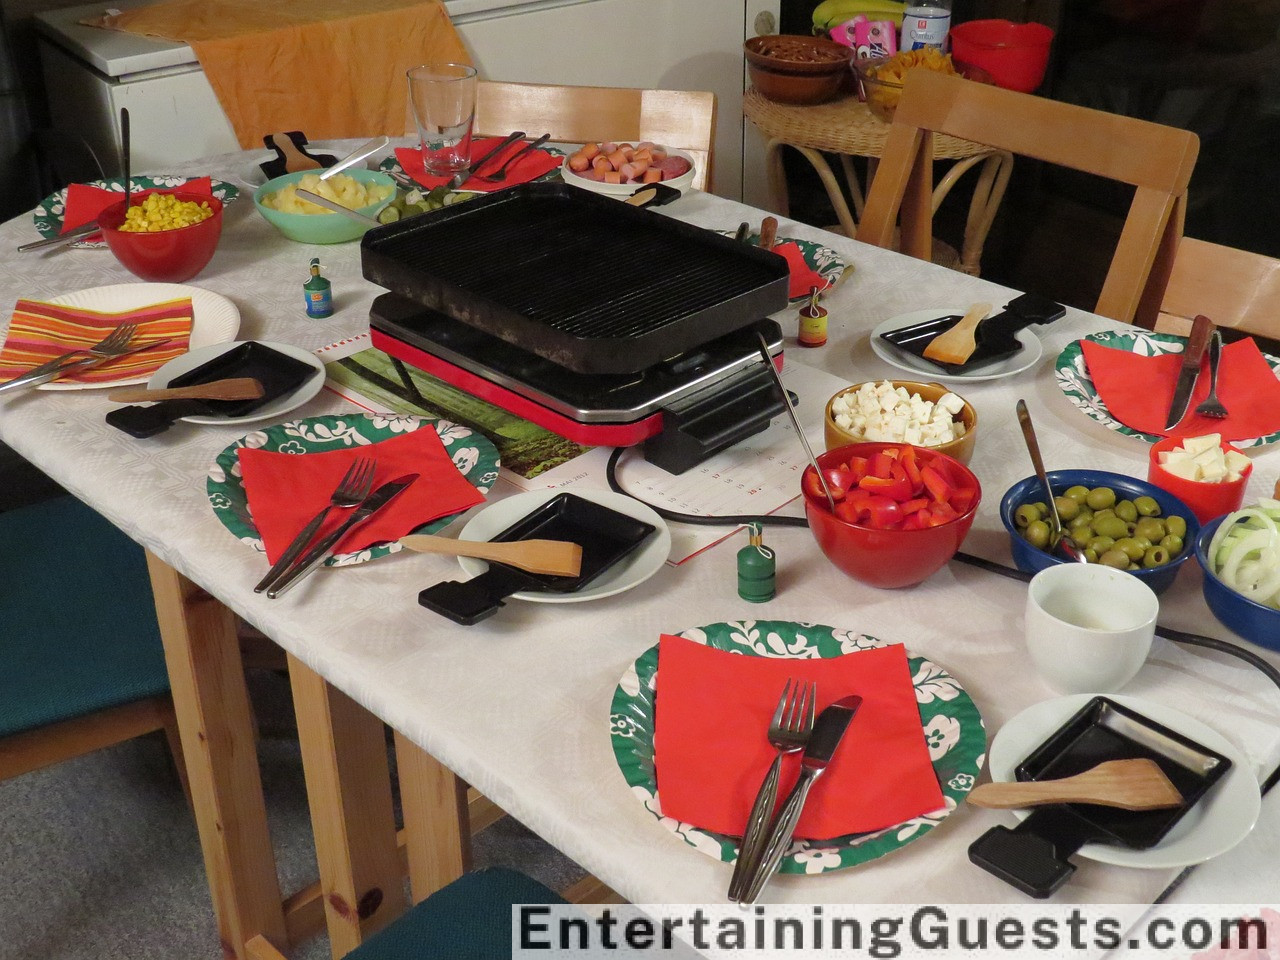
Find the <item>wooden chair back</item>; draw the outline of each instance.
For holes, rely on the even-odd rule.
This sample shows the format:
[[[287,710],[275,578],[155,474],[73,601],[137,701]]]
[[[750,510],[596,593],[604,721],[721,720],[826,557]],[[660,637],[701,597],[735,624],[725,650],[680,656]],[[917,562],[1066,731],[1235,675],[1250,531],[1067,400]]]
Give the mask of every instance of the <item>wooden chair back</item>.
[[[1156,323],[1155,330],[1183,335],[1189,332],[1192,321],[1197,314],[1205,314],[1219,326],[1280,340],[1280,259],[1183,236],[1177,252]]]
[[[636,142],[644,139],[691,154],[696,165],[693,187],[705,191],[712,181],[713,144],[716,109],[715,94],[708,92],[531,84],[487,81],[478,84],[475,132],[478,136],[504,135],[515,130],[525,130],[532,138],[548,132],[553,142],[578,143],[607,140]]]
[[[1152,327],[1183,228],[1187,187],[1200,145],[1195,133],[918,69],[909,72],[879,166],[868,195],[857,239],[883,247],[892,245],[894,224],[901,212],[901,251],[928,260],[931,252],[932,136],[942,133],[1129,184],[1136,191],[1094,312],[1122,321]]]

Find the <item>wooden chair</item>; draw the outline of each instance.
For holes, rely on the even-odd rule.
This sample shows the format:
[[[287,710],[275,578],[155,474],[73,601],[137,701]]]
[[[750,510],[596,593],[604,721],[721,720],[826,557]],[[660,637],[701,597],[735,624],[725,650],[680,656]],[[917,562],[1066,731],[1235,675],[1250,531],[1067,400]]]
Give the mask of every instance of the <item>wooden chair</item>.
[[[0,513],[0,622],[4,623],[0,652],[0,781],[157,730],[164,730],[183,784],[187,788],[167,674],[143,550],[75,497],[65,496]]]
[[[483,81],[478,84],[475,132],[477,136],[498,136],[524,129],[532,138],[548,132],[554,142],[575,143],[604,140],[633,141],[647,140],[690,153],[696,164],[693,187],[705,191],[712,182],[713,144],[716,109],[715,95],[709,92],[547,85]]]
[[[928,260],[931,240],[932,144],[934,134],[946,134],[1132,185],[1136,191],[1094,312],[1119,320],[1152,327],[1183,228],[1187,187],[1198,152],[1198,138],[1191,132],[1011,91],[919,69],[909,72],[876,176],[869,192],[857,239],[883,247],[892,246],[895,221],[901,211],[901,251]]]
[[[1221,327],[1280,340],[1280,261],[1271,257],[1183,236],[1178,248],[1155,326],[1156,331],[1186,335],[1196,314],[1205,314]]]

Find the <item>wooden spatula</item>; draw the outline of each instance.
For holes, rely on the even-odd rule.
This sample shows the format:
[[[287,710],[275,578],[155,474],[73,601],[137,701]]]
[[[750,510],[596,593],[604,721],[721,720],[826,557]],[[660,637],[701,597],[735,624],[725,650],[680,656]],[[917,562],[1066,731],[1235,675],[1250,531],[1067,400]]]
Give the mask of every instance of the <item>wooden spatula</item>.
[[[582,549],[580,545],[572,542],[536,539],[506,542],[484,542],[461,540],[430,535],[418,534],[401,537],[399,542],[407,548],[419,552],[471,557],[501,562],[533,573],[560,576],[577,576],[581,571]]]
[[[979,322],[990,312],[992,305],[988,303],[974,303],[957,324],[933,339],[922,352],[924,357],[939,363],[952,364],[964,364],[976,349],[975,331]]]
[[[117,389],[108,394],[107,399],[112,402],[127,403],[147,402],[178,399],[199,399],[232,400],[257,399],[263,396],[264,388],[256,378],[230,378],[182,387],[148,389],[143,387]]]
[[[969,794],[968,802],[979,807],[1000,809],[1019,808],[1058,803],[1086,803],[1132,810],[1144,810],[1174,807],[1183,804],[1182,795],[1153,760],[1143,758],[1104,762],[1080,774],[1059,780],[991,783],[979,785]]]

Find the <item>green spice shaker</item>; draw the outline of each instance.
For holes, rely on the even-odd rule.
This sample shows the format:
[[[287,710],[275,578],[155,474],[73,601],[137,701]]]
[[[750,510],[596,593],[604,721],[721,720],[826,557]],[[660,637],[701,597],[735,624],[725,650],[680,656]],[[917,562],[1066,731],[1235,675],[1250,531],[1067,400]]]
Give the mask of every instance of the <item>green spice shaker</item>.
[[[776,556],[773,550],[762,544],[762,524],[755,522],[748,524],[749,544],[737,553],[738,595],[746,601],[759,603],[773,599],[776,593]]]

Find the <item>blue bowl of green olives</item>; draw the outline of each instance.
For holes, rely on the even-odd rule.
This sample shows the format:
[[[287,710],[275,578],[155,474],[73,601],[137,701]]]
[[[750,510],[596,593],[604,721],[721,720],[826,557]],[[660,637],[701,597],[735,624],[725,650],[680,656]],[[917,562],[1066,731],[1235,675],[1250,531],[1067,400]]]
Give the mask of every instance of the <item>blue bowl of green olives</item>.
[[[1047,472],[1062,519],[1062,525],[1088,560],[1126,569],[1144,581],[1156,594],[1171,586],[1181,564],[1194,553],[1200,525],[1190,508],[1174,495],[1144,480],[1105,471],[1078,469]],[[1001,519],[1010,536],[1011,552],[1016,568],[1030,574],[1068,561],[1050,552],[1043,488],[1035,475],[1014,484],[1005,494],[1000,505]]]

